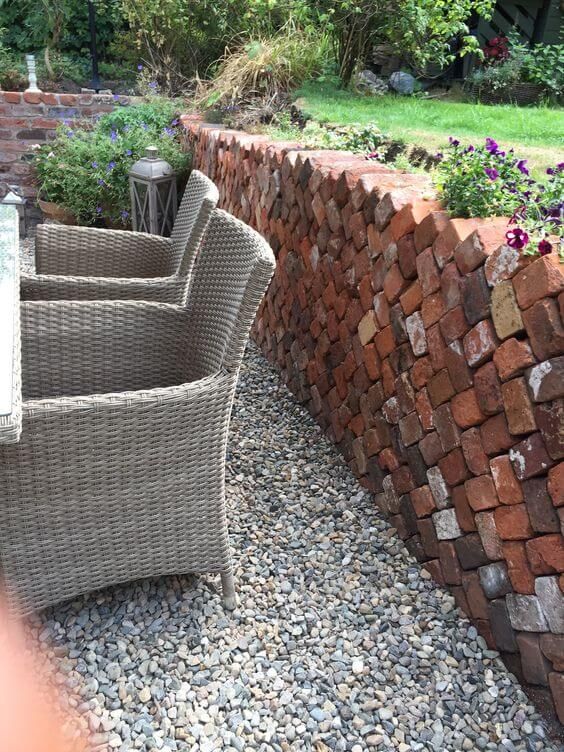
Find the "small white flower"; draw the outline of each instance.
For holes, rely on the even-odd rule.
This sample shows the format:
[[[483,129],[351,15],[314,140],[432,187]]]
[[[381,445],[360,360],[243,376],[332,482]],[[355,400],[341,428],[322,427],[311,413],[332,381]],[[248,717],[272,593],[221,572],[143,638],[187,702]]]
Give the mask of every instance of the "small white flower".
[[[37,150],[41,148],[41,145],[38,143],[31,145],[31,149],[33,150]]]
[[[55,156],[55,154],[52,150],[51,152],[49,152],[47,156],[49,157],[47,158],[51,158]]]

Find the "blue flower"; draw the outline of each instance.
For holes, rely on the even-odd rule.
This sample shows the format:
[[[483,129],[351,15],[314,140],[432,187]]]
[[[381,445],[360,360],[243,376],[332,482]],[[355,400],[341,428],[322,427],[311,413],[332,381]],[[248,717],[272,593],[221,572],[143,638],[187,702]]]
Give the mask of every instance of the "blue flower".
[[[139,71],[143,70],[143,66],[142,64],[138,64],[137,66],[137,70]]]
[[[140,122],[140,126],[144,131],[148,130],[148,125],[146,123],[142,122],[141,124]]]
[[[97,214],[101,214],[102,212],[102,208],[101,206],[97,206],[96,208],[96,212]]]
[[[98,163],[94,161],[94,162],[91,163],[91,167],[95,169],[98,167]]]
[[[126,219],[129,217],[129,213],[127,210],[123,210],[122,209],[121,214],[122,219]]]
[[[74,131],[72,130],[68,130],[66,134],[68,138],[72,138],[74,135]]]
[[[487,176],[490,180],[495,181],[499,176],[499,175],[498,171],[494,168],[484,168],[484,171]]]
[[[108,174],[110,172],[115,168],[116,164],[116,162],[114,161],[110,161],[107,166],[106,172],[107,170]]]
[[[110,134],[110,138],[112,142],[115,142],[117,140],[118,136],[118,132],[112,129]]]
[[[102,179],[98,179],[97,181],[98,185],[105,187],[106,186],[106,182]]]
[[[132,155],[132,151],[131,149],[127,149],[125,152],[125,153],[127,156],[131,156]]]

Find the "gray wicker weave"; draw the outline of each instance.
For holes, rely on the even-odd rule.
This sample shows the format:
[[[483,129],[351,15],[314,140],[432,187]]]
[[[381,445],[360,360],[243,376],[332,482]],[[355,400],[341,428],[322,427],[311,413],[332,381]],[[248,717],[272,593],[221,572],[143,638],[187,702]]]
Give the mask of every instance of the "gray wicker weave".
[[[218,192],[215,184],[199,171],[193,169],[187,184],[170,239],[144,233],[60,225],[38,225],[36,237],[36,274],[21,275],[21,300],[136,299],[182,304],[184,300],[192,267],[212,211],[218,203]]]
[[[32,301],[21,305],[23,394],[23,424],[20,444],[0,446],[0,569],[12,608],[22,614],[113,583],[169,573],[204,572],[221,573],[225,606],[233,607],[235,599],[224,499],[224,466],[230,411],[242,356],[256,310],[275,267],[270,246],[253,230],[223,211],[215,210],[196,262],[186,307],[150,302],[122,301]]]

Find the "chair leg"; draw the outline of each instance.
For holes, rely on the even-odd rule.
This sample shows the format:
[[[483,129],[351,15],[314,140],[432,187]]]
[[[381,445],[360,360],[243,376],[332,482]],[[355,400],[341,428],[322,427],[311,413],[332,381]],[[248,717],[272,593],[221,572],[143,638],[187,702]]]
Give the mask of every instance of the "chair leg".
[[[234,579],[232,571],[221,573],[221,577],[223,601],[224,606],[226,610],[233,610],[237,604],[237,598],[235,588]]]

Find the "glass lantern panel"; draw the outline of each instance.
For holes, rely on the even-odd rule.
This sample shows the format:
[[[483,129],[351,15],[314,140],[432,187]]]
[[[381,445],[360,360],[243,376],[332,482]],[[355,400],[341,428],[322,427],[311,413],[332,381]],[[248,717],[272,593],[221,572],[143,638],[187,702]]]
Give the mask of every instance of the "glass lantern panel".
[[[134,216],[136,216],[137,222],[137,230],[143,232],[150,232],[149,196],[148,185],[140,181],[133,181]]]
[[[157,209],[158,225],[160,234],[166,236],[170,236],[172,230],[173,220],[172,193],[173,194],[172,188],[173,184],[172,181],[167,181],[158,184],[157,197]]]

